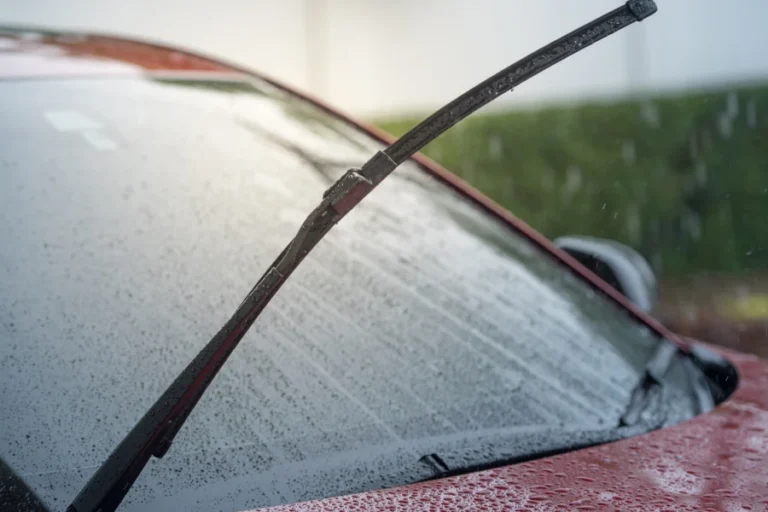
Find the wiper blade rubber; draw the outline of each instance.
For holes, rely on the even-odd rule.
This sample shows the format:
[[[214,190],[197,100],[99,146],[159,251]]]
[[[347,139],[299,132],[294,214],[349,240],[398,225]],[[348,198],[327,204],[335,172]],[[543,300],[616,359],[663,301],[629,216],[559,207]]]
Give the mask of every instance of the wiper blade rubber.
[[[161,457],[166,453],[178,431],[226,360],[261,312],[290,275],[326,233],[398,166],[446,130],[479,108],[549,67],[602,39],[656,12],[656,4],[651,0],[630,0],[625,4],[557,40],[504,69],[463,94],[426,119],[384,150],[377,153],[359,169],[349,170],[325,192],[321,203],[307,218],[295,236],[253,288],[223,327],[196,356],[119,444],[82,489],[68,509],[69,512],[108,512],[116,509],[152,456]]]
[[[517,464],[623,440],[658,429],[663,425],[664,417],[657,417],[650,421],[641,420],[630,426],[623,426],[602,430],[589,430],[561,433],[544,431],[538,440],[536,450],[520,451],[514,442],[507,444],[500,442],[488,442],[485,447],[481,444],[458,450],[430,453],[419,458],[417,463],[430,469],[433,475],[419,481],[433,480]]]

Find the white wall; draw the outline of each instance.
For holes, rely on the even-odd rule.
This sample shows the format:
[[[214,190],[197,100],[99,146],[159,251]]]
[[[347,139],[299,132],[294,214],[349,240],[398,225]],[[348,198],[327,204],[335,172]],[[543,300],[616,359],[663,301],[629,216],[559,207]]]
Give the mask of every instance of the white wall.
[[[0,22],[42,23],[56,27],[78,28],[137,35],[199,49],[263,71],[311,91],[353,112],[364,114],[386,114],[406,110],[422,110],[438,106],[482,79],[564,33],[621,4],[618,0],[289,0],[278,1],[254,0],[0,0]],[[768,77],[768,0],[657,0],[660,12],[551,69],[501,100],[507,104],[625,93],[630,90],[687,87]]]

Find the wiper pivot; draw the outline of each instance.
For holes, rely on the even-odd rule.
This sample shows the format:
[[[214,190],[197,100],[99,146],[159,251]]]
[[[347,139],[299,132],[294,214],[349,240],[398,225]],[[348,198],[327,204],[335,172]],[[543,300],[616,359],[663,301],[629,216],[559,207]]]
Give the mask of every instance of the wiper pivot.
[[[654,400],[660,400],[662,380],[674,358],[681,351],[678,346],[666,340],[661,340],[660,345],[646,367],[640,381],[632,391],[629,403],[619,421],[619,427],[635,425],[639,422],[642,414]]]

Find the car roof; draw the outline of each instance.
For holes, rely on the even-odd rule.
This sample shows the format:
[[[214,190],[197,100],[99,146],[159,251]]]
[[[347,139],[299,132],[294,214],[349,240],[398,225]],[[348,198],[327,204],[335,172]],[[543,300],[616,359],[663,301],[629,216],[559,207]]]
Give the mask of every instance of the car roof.
[[[108,76],[136,74],[149,71],[176,71],[214,74],[233,71],[231,67],[206,58],[164,46],[115,37],[75,32],[54,31],[37,28],[0,25],[0,79],[21,79],[47,77],[58,78],[88,75]]]

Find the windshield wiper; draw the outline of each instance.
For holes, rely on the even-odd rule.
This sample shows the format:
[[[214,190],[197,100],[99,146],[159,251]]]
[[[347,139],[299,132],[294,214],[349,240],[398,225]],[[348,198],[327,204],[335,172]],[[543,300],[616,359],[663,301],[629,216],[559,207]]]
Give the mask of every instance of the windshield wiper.
[[[470,439],[465,447],[429,453],[418,460],[418,465],[428,467],[434,474],[420,481],[437,479],[531,461],[626,439],[661,428],[669,419],[663,403],[662,388],[664,377],[678,354],[684,354],[678,346],[666,340],[662,340],[646,365],[638,383],[630,392],[630,398],[616,426],[600,430],[575,430],[569,431],[545,430],[531,434],[525,440],[526,446],[521,447],[520,435],[510,438],[508,433],[498,439],[481,443]]]
[[[625,4],[555,41],[497,73],[460,96],[426,119],[384,150],[377,153],[359,169],[350,169],[324,193],[322,202],[306,219],[296,236],[280,254],[221,329],[196,356],[119,444],[82,489],[67,510],[71,512],[111,511],[116,509],[152,456],[160,458],[167,452],[176,434],[226,360],[261,312],[289,276],[326,233],[398,166],[446,130],[476,110],[542,71],[602,39],[656,12],[654,0],[630,0]]]
[[[513,432],[485,441],[468,440],[465,446],[451,447],[430,453],[419,458],[416,464],[433,473],[429,476],[416,481],[418,482],[477,472],[526,462],[627,439],[658,429],[665,423],[666,416],[658,415],[649,421],[643,419],[632,425],[599,430],[569,430],[543,429],[539,432],[518,434]]]

